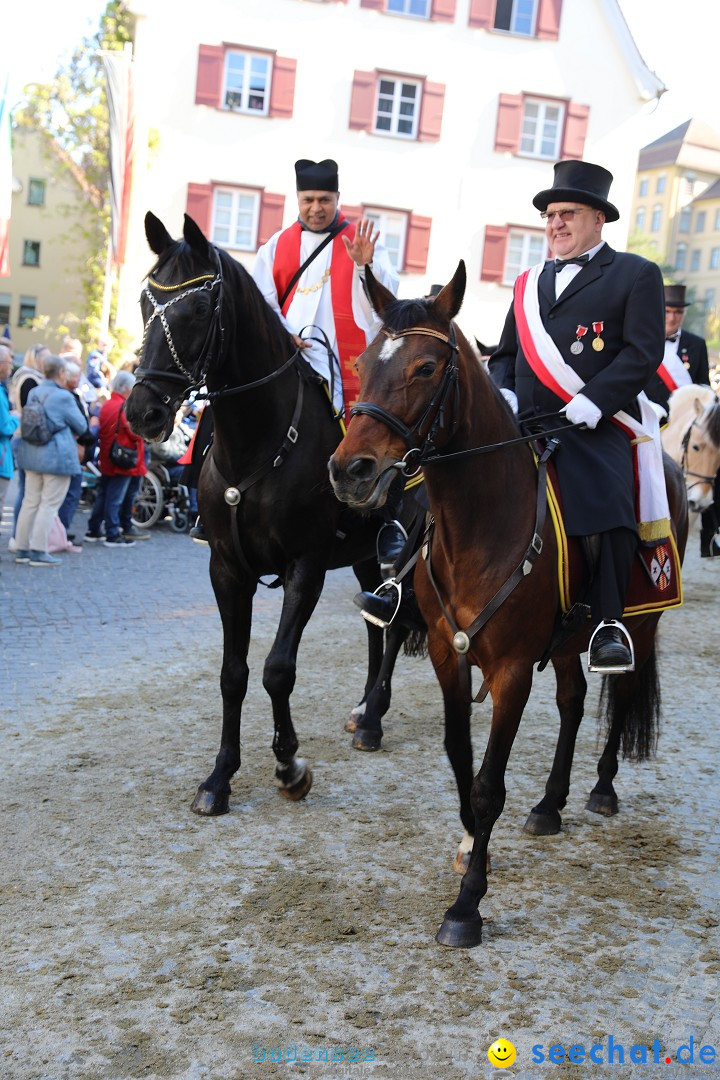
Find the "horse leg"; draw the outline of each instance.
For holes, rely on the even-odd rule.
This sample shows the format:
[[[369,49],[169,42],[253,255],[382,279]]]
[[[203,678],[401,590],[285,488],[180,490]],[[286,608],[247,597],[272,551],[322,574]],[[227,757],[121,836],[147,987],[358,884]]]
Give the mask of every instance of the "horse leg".
[[[191,808],[193,812],[203,816],[214,816],[228,812],[231,789],[230,780],[240,766],[240,729],[242,706],[247,689],[248,679],[247,655],[249,646],[252,614],[252,603],[257,584],[244,579],[240,580],[223,573],[211,559],[211,578],[223,626],[223,657],[220,682],[223,705],[221,743],[213,772],[199,787]]]
[[[582,720],[587,686],[579,655],[570,658],[553,660],[557,681],[556,700],[560,716],[560,729],[553,764],[546,785],[544,797],[532,810],[524,826],[524,831],[532,835],[554,835],[560,832],[561,826],[560,810],[564,809],[568,794],[577,733]]]
[[[364,712],[356,717],[356,728],[351,746],[357,750],[374,751],[380,749],[383,734],[382,719],[390,707],[391,695],[391,680],[398,654],[409,633],[408,629],[404,626],[392,624],[385,634],[386,644],[381,666],[375,682],[365,700]]]
[[[532,668],[514,668],[506,667],[489,682],[494,705],[488,742],[481,768],[471,787],[471,802],[474,818],[474,839],[469,867],[462,880],[459,897],[447,911],[436,936],[436,942],[450,947],[469,948],[479,945],[482,937],[482,919],[478,911],[478,903],[487,891],[487,850],[492,829],[504,806],[506,793],[504,775],[512,746],[532,684]]]
[[[263,674],[263,684],[271,699],[274,724],[273,751],[277,761],[275,774],[280,794],[293,801],[303,798],[312,786],[312,772],[304,760],[295,756],[299,745],[291,718],[290,699],[295,683],[297,653],[303,632],[316,606],[322,590],[325,574],[323,566],[319,563],[295,562],[286,572],[282,612],[276,636],[271,650],[266,659]]]

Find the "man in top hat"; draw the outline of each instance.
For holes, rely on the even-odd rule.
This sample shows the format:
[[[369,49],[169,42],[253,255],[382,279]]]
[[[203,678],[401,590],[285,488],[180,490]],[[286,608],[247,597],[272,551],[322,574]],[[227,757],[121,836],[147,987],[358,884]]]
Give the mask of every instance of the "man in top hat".
[[[691,305],[686,299],[686,286],[682,284],[664,285],[665,303],[665,348],[662,362],[645,389],[647,396],[655,405],[661,420],[667,417],[669,399],[673,391],[684,385],[693,384],[710,385],[708,353],[705,339],[681,328],[686,310]],[[703,558],[720,557],[720,547],[715,536],[720,529],[720,472],[717,473],[714,488],[714,504],[706,509],[701,516],[700,552]]]
[[[647,384],[663,350],[663,286],[659,267],[638,255],[616,252],[602,239],[603,224],[619,219],[619,211],[607,200],[613,175],[597,164],[563,160],[555,165],[553,186],[538,193],[533,200],[545,224],[548,247],[555,257],[519,276],[500,342],[489,362],[491,376],[522,421],[562,411],[570,423],[583,425],[562,435],[554,457],[562,496],[566,532],[573,537],[599,534],[599,556],[590,589],[591,612],[596,628],[590,643],[589,670],[616,674],[633,668],[632,642],[621,620],[639,529],[643,539],[658,539],[669,531],[667,504],[662,494],[653,519],[638,525],[635,502],[633,440],[649,429],[658,437],[657,417],[646,402],[642,414],[636,397]],[[656,474],[662,465],[658,439],[648,441],[642,454]],[[541,428],[559,427],[556,419],[538,421]]]
[[[253,276],[268,304],[275,310],[312,367],[326,380],[337,415],[348,420],[351,406],[358,400],[359,378],[354,363],[381,326],[364,291],[364,267],[371,266],[374,277],[395,295],[399,282],[385,249],[378,241],[378,234],[369,218],[355,225],[346,220],[340,208],[338,165],[332,158],[317,162],[302,158],[295,163],[299,218],[288,228],[275,233],[258,251]],[[380,562],[389,566],[404,544],[405,534],[393,519],[381,532],[378,540]]]

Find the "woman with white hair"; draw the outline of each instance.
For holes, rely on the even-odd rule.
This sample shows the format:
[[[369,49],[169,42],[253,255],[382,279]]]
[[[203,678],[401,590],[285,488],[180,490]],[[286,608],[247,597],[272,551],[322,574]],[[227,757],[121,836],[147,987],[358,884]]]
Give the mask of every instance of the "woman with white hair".
[[[140,477],[146,473],[144,441],[131,431],[125,415],[124,406],[135,382],[134,374],[121,370],[113,379],[110,398],[100,409],[99,460],[100,478],[96,500],[89,520],[85,540],[91,543],[103,541],[105,545],[114,548],[130,547],[143,534],[133,528],[131,519],[132,503]],[[112,447],[119,447],[127,453],[119,455]],[[104,538],[101,531],[104,524]]]

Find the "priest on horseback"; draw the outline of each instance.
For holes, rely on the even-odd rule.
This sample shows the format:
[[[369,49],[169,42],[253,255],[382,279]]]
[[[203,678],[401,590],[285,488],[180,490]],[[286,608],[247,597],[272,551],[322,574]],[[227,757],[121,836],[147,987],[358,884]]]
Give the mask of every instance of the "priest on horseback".
[[[619,211],[607,200],[613,175],[599,165],[573,160],[555,164],[553,186],[538,193],[532,201],[541,214],[552,259],[520,276],[499,345],[489,362],[489,373],[520,420],[539,429],[557,427],[558,411],[577,427],[562,434],[555,458],[567,535],[593,538],[586,544],[592,565],[589,601],[596,628],[590,643],[589,669],[607,674],[633,670],[632,640],[622,622],[624,602],[638,540],[656,541],[670,532],[663,508],[664,482],[656,473],[662,459],[652,440],[658,437],[657,418],[646,400],[642,405],[636,398],[647,384],[664,352],[663,282],[658,266],[637,255],[615,252],[602,238],[603,226],[619,219]],[[636,491],[637,462],[641,456],[649,459],[646,491],[651,493],[650,505]]]
[[[347,420],[358,395],[359,380],[354,361],[376,335],[379,323],[366,294],[363,275],[366,266],[371,267],[374,277],[396,295],[399,282],[386,250],[379,242],[372,220],[364,218],[355,226],[346,219],[339,205],[338,164],[330,158],[319,162],[301,158],[295,164],[299,217],[291,226],[274,234],[259,250],[252,274],[267,303],[278,315],[313,368],[325,379],[336,415]],[[407,538],[402,527],[395,519],[402,496],[402,483],[396,485],[378,535],[378,559],[387,577]]]

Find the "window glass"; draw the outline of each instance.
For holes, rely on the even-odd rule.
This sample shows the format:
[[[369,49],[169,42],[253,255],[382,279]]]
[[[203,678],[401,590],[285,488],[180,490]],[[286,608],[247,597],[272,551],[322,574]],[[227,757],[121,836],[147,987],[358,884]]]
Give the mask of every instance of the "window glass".
[[[560,140],[564,115],[564,107],[557,103],[531,99],[525,99],[524,106],[519,152],[556,161],[560,155]]]
[[[211,240],[221,246],[237,250],[254,251],[257,247],[257,237],[260,197],[258,192],[234,188],[219,188],[214,191]]]
[[[40,242],[36,241],[25,240],[23,243],[23,255],[22,264],[26,266],[40,266]]]
[[[45,200],[46,184],[44,180],[35,178],[30,178],[28,186],[28,205],[45,206]]]
[[[396,212],[368,207],[364,210],[364,215],[375,223],[378,229],[380,241],[386,249],[391,263],[396,271],[402,272],[404,268],[404,262],[408,215],[402,212]]]
[[[420,93],[420,84],[403,80],[395,80],[387,78],[380,78],[378,86],[378,95],[374,131],[397,135],[408,138],[416,138]]]
[[[269,96],[271,65],[271,60],[269,56],[240,52],[227,52],[225,64],[225,80],[223,96],[225,107],[234,111],[266,115],[269,107]]]
[[[511,230],[509,235],[504,273],[504,283],[513,284],[519,273],[544,259],[546,250],[545,238],[542,234],[517,230]]]

